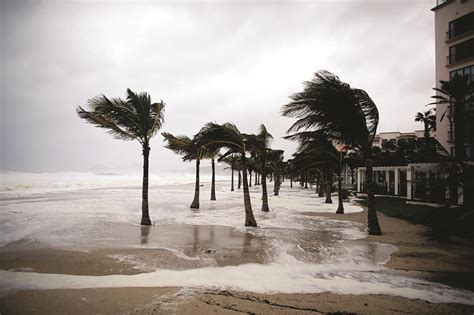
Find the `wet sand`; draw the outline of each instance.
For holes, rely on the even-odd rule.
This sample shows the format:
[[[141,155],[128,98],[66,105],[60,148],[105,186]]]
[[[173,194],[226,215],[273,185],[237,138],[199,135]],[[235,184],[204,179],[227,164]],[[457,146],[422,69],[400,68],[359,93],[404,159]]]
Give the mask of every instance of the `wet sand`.
[[[32,245],[14,246],[5,247],[0,249],[0,269],[4,270],[77,275],[92,275],[97,276],[118,274],[129,275],[163,269],[181,270],[215,266],[219,267],[249,263],[264,263],[266,258],[265,251],[265,238],[246,233],[240,232],[228,227],[216,226],[178,225],[173,226],[143,227],[115,224],[116,230],[110,229],[107,233],[107,238],[117,239],[117,233],[122,238],[128,238],[128,243],[118,243],[108,248],[102,248],[90,247],[77,250],[54,248],[36,248]],[[160,248],[160,243],[169,245],[169,249]],[[148,242],[153,240],[152,247],[147,247]],[[128,246],[122,249],[120,245]],[[138,248],[129,248],[133,246]]]
[[[420,300],[412,300],[398,297],[378,295],[340,295],[326,292],[318,294],[259,294],[248,292],[222,291],[192,292],[183,291],[178,288],[112,288],[107,289],[47,290],[26,291],[14,294],[2,300],[0,310],[3,314],[241,314],[328,314],[428,314],[472,314],[474,307],[457,304],[435,304]]]
[[[0,313],[5,314],[65,314],[105,313],[186,314],[277,313],[281,314],[296,313],[300,314],[338,312],[379,314],[388,313],[442,314],[450,313],[473,314],[474,307],[460,304],[435,304],[424,301],[384,295],[340,295],[328,292],[316,294],[260,294],[247,292],[200,290],[173,288],[97,288],[93,289],[31,290],[14,292],[0,298]],[[162,228],[159,232],[166,232],[170,238],[162,243],[172,242],[178,249],[182,244],[187,257],[181,258],[165,248],[121,248],[118,243],[116,247],[104,249],[99,248],[77,251],[66,249],[38,248],[4,248],[0,250],[0,269],[84,275],[135,274],[158,268],[169,268],[178,270],[208,266],[236,265],[250,262],[265,263],[265,239],[229,228],[213,226],[171,226]],[[408,273],[427,279],[465,288],[454,276],[472,283],[468,276],[473,274],[474,269],[472,248],[464,244],[441,244],[427,239],[423,234],[426,230],[421,226],[415,225],[379,214],[380,223],[384,232],[382,236],[369,236],[363,240],[370,242],[382,242],[392,244],[400,248],[392,256],[386,266],[395,272]],[[301,214],[341,220],[349,220],[365,224],[367,215],[365,211],[342,215],[308,212]],[[140,235],[124,235],[145,246],[150,238],[162,236],[152,229],[141,230]],[[136,233],[137,228],[130,228]],[[125,233],[121,227],[120,233]]]
[[[406,221],[386,216],[381,213],[377,213],[383,233],[383,236],[367,236],[365,240],[385,243],[395,245],[399,250],[391,255],[390,261],[384,265],[389,268],[402,273],[414,275],[424,279],[474,291],[474,244],[463,240],[440,243],[434,240],[430,240],[426,235],[428,230],[425,226],[412,224]],[[340,215],[329,213],[303,213],[306,215],[324,217],[334,219],[355,221],[365,225],[367,220],[367,213],[365,207],[363,212]]]

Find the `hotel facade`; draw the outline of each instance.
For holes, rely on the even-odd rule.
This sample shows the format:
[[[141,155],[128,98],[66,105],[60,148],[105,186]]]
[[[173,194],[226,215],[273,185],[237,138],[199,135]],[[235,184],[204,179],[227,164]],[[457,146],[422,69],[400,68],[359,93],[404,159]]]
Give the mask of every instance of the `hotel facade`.
[[[436,87],[441,88],[440,81],[450,81],[456,74],[467,78],[468,82],[474,82],[474,0],[437,0],[436,5],[432,10],[435,16],[435,73]],[[373,167],[374,175],[373,180],[376,186],[376,194],[397,197],[405,198],[407,203],[418,203],[438,205],[446,204],[447,200],[451,199],[447,183],[448,173],[440,168],[438,163],[408,163],[408,165],[378,166]],[[438,104],[436,108],[436,130],[433,134],[440,144],[451,156],[455,156],[454,109],[448,104]],[[465,137],[466,159],[465,164],[473,165],[474,155],[474,94],[466,97],[465,115],[466,129]],[[411,133],[388,132],[375,135],[374,146],[382,147],[385,142],[411,138],[416,139],[422,137],[422,130]],[[464,186],[460,187],[455,197],[457,205],[472,205],[474,201],[474,182],[472,177],[464,181]],[[365,177],[365,167],[359,167],[356,176],[358,195],[365,195],[367,189]]]
[[[441,80],[448,81],[456,74],[467,77],[470,82],[474,82],[474,0],[437,0],[436,6],[432,10],[435,16],[435,75],[436,85],[439,89]],[[454,130],[453,109],[447,104],[442,104],[436,106],[437,118],[437,128],[435,137],[442,146],[452,155],[454,155],[454,140],[456,136]],[[466,156],[469,161],[474,159],[473,135],[468,134],[474,132],[473,128],[467,128],[466,136]],[[468,102],[466,109],[466,115],[474,115],[474,102]]]

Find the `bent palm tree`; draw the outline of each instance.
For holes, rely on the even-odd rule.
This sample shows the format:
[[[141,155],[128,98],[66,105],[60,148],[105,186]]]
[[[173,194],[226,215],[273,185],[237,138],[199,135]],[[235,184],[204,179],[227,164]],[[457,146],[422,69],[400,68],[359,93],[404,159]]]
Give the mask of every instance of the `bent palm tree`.
[[[205,151],[202,147],[197,145],[193,140],[186,136],[181,135],[179,136],[175,136],[169,133],[163,132],[162,135],[167,143],[165,147],[182,156],[182,161],[189,161],[196,160],[195,181],[195,192],[193,200],[189,208],[198,209],[200,206],[200,160],[205,156]]]
[[[98,96],[88,100],[89,112],[79,105],[77,108],[77,114],[88,122],[100,128],[108,129],[108,133],[115,138],[123,140],[136,140],[142,145],[143,163],[142,202],[142,212],[141,225],[151,225],[151,221],[149,216],[148,195],[148,184],[150,140],[157,132],[161,128],[164,121],[164,110],[165,104],[162,100],[156,103],[152,103],[150,95],[144,92],[138,94],[127,88],[127,96],[126,100],[115,98],[110,99],[103,95]]]
[[[257,226],[257,224],[252,211],[247,174],[247,159],[246,154],[248,150],[247,134],[242,134],[234,124],[229,123],[225,123],[221,125],[213,122],[206,124],[196,136],[197,143],[202,146],[209,146],[229,149],[228,152],[223,155],[226,156],[235,153],[240,155],[242,174],[243,190],[245,214],[245,226]]]
[[[368,193],[368,233],[374,235],[382,235],[376,212],[374,194],[372,150],[372,144],[378,124],[379,119],[377,107],[365,91],[359,89],[351,88],[349,84],[340,81],[336,75],[326,71],[318,71],[311,81],[305,82],[303,91],[290,96],[291,102],[283,106],[281,115],[298,118],[296,122],[291,126],[288,132],[298,131],[302,129],[311,130],[319,130],[330,141],[337,144],[344,144],[354,150],[360,151],[365,158],[366,166]]]

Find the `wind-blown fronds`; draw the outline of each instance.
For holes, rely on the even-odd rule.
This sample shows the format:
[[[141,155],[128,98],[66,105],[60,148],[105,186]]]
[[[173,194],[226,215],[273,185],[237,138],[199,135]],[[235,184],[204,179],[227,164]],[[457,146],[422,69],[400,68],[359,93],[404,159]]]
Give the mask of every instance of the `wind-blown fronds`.
[[[144,92],[137,94],[129,89],[127,89],[127,99],[114,98],[110,99],[103,95],[97,96],[88,100],[87,104],[90,109],[89,111],[80,106],[76,107],[79,117],[96,126],[102,128],[107,129],[109,134],[118,139],[125,140],[137,140],[143,144],[147,143],[157,132],[161,128],[164,121],[164,110],[165,104],[162,100],[158,103],[151,103],[150,95]]]
[[[110,99],[103,95],[96,96],[88,100],[87,105],[90,110],[87,110],[80,106],[77,107],[76,111],[79,117],[96,126],[104,129],[115,138],[123,140],[136,140],[141,143],[144,162],[143,167],[142,202],[142,225],[151,225],[151,221],[149,216],[148,199],[148,181],[150,148],[149,144],[150,140],[158,131],[161,128],[164,121],[164,110],[165,104],[162,100],[158,103],[151,103],[151,99],[149,94],[142,92],[138,94],[127,88],[127,96],[126,100],[115,98]]]
[[[165,147],[173,151],[173,152],[182,156],[183,161],[187,161],[194,160],[197,155],[197,147],[189,137],[183,135],[175,136],[171,134],[166,132],[162,132],[162,136],[164,137],[165,143]]]
[[[211,122],[205,125],[199,132],[195,137],[197,144],[202,146],[225,148],[234,152],[238,152],[240,153],[245,152],[245,135],[241,133],[235,125],[231,123],[225,123],[221,125]]]
[[[281,111],[282,115],[297,118],[296,122],[289,128],[288,133],[295,132],[303,129],[310,130],[318,130],[322,133],[330,140],[339,143],[343,143],[353,147],[369,147],[368,143],[375,134],[378,122],[378,112],[377,108],[366,92],[362,90],[352,88],[346,83],[340,81],[338,77],[331,73],[326,71],[320,71],[315,74],[314,79],[305,82],[303,91],[290,96],[291,102],[283,106]]]

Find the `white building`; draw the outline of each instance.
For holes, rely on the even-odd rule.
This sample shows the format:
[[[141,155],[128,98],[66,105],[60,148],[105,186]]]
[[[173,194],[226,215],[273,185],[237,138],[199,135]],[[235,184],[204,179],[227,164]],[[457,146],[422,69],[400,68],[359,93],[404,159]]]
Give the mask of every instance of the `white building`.
[[[448,81],[456,74],[464,76],[473,82],[474,78],[474,0],[437,0],[436,6],[432,10],[435,15],[435,73],[436,87],[440,87],[439,80]],[[455,138],[452,111],[447,104],[443,104],[436,107],[437,119],[437,125],[436,138],[443,147],[454,156],[454,140]]]

